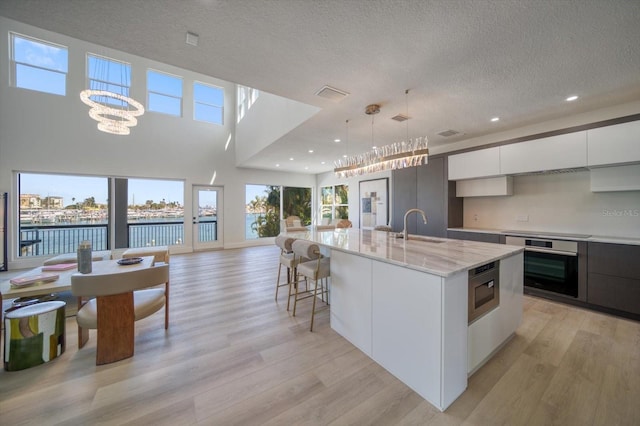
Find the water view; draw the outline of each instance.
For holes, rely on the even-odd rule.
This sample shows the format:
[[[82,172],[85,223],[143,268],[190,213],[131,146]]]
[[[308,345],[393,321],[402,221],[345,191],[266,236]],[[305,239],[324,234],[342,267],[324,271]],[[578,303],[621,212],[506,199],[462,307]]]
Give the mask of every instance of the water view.
[[[75,252],[80,241],[87,240],[91,241],[93,250],[108,250],[108,222],[105,212],[98,211],[85,214],[50,212],[44,211],[28,220],[21,216],[20,234],[21,256],[30,256],[51,255]],[[138,212],[129,215],[128,221],[129,247],[140,247],[160,245],[180,245],[184,243],[184,237],[185,227],[182,213],[174,212],[168,215],[161,212]],[[199,226],[200,241],[215,241],[217,237],[217,215],[208,213],[200,217]],[[258,213],[247,213],[245,221],[245,239],[257,239],[258,235],[251,227],[256,220]]]

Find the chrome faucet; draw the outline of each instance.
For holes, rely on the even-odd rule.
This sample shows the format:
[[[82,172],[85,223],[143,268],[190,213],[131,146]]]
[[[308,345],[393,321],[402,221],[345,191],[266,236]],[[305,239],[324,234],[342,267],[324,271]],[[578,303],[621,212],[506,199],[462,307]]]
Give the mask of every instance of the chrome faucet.
[[[416,208],[412,208],[407,211],[404,216],[404,228],[402,232],[404,240],[408,240],[407,217],[408,219],[409,214],[413,212],[420,213],[422,216],[425,225],[426,223],[427,225],[427,219],[425,213],[421,210]]]

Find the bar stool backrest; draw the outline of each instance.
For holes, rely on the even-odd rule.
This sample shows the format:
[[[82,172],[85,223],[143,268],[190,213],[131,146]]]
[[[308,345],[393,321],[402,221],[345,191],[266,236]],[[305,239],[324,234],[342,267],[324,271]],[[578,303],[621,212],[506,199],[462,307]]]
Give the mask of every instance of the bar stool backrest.
[[[295,240],[294,238],[289,237],[282,235],[278,235],[275,240],[275,244],[285,253],[289,253],[293,252],[292,245]]]
[[[292,248],[294,253],[296,257],[300,257],[309,259],[314,260],[322,256],[320,255],[319,246],[315,243],[304,240],[298,240],[293,241]]]

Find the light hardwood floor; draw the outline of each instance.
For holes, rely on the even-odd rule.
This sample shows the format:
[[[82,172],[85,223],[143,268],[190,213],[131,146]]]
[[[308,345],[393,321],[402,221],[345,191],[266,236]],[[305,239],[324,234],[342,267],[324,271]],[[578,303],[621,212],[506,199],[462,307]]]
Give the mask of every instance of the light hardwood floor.
[[[278,250],[273,246],[251,248],[178,255],[171,257],[171,321],[169,331],[164,330],[162,312],[136,323],[135,357],[110,365],[95,367],[95,331],[86,347],[78,351],[75,318],[66,319],[67,347],[62,357],[46,364],[18,372],[0,372],[0,425],[92,425],[96,424],[167,425],[515,425],[640,425],[640,323],[525,296],[523,323],[512,340],[470,379],[467,391],[445,412],[441,413],[330,329],[328,310],[318,313],[313,333],[309,332],[309,300],[302,302],[296,318],[286,311],[286,295],[274,302]]]

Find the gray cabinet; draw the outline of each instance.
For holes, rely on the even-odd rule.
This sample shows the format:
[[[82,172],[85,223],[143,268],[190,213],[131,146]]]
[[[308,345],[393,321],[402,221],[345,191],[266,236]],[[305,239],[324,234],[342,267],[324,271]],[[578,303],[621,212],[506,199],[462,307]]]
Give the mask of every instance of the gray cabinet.
[[[424,211],[428,220],[426,226],[422,221],[419,214],[411,214],[408,221],[408,233],[415,234],[442,237],[447,237],[447,227],[462,226],[462,199],[455,196],[455,182],[449,182],[447,178],[447,164],[446,157],[430,157],[426,165],[393,171],[392,177],[393,199],[391,203],[393,207],[392,224],[393,231],[402,231],[404,215],[409,208],[418,208]]]
[[[588,264],[587,303],[634,314],[640,314],[640,246],[614,244],[606,243],[590,243],[588,245]]]
[[[504,243],[504,237],[502,234],[494,233],[474,232],[453,230],[452,230],[447,230],[447,238],[463,240],[475,241],[493,243],[498,243],[496,244]]]
[[[403,231],[403,220],[405,212],[409,209],[417,207],[417,167],[402,169],[393,171],[392,176],[393,199],[391,203],[392,209],[392,219],[391,224],[393,231],[398,232]],[[408,222],[408,232],[415,235],[417,228],[417,224],[415,216],[412,216]]]

